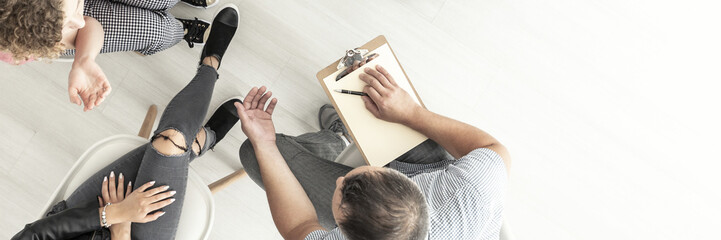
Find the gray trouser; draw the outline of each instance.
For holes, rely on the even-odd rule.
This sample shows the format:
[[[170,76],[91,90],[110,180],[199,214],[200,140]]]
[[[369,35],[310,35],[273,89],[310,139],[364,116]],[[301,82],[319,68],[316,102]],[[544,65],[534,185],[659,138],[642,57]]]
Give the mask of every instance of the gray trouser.
[[[160,153],[149,143],[132,150],[98,172],[81,184],[66,201],[68,208],[98,206],[97,197],[101,195],[101,185],[103,178],[113,171],[117,174],[123,173],[125,182],[132,181],[134,189],[150,181],[156,181],[154,187],[166,185],[177,192],[174,197],[176,201],[163,209],[167,213],[155,221],[143,224],[133,223],[131,233],[133,239],[174,239],[182,209],[187,183],[189,163],[198,156],[192,151],[192,145],[205,117],[218,74],[212,67],[202,65],[193,80],[171,100],[165,109],[160,119],[154,138],[163,131],[170,129],[174,129],[182,133],[186,140],[185,145],[188,149],[181,155],[165,155]],[[215,141],[215,133],[206,127],[206,140],[201,151],[201,156]]]
[[[289,167],[306,192],[314,207],[321,225],[327,229],[335,228],[336,224],[332,212],[331,203],[336,179],[348,173],[353,168],[333,162],[343,150],[345,146],[342,139],[336,134],[328,130],[322,130],[314,133],[307,133],[296,137],[280,134],[276,135],[277,146]],[[427,164],[452,158],[438,143],[429,139],[394,160],[411,163]],[[262,188],[264,188],[262,178],[253,147],[250,141],[246,140],[240,148],[240,161],[251,179]]]

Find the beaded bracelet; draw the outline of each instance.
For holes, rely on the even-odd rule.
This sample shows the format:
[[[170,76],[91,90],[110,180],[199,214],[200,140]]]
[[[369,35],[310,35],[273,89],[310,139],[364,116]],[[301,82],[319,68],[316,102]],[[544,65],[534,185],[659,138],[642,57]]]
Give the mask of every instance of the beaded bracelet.
[[[113,224],[108,224],[106,218],[106,210],[107,206],[111,205],[112,204],[108,202],[103,208],[102,215],[101,213],[102,223],[103,227],[108,228]]]

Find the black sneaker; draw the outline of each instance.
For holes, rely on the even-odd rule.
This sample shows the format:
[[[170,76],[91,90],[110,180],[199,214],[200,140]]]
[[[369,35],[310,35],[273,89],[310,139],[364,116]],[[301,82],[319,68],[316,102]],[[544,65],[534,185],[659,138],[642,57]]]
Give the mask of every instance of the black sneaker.
[[[214,6],[219,3],[219,0],[182,0],[182,2],[192,7],[197,8],[209,8]]]
[[[328,104],[324,104],[320,109],[318,114],[319,120],[319,125],[321,129],[327,129],[331,131],[336,133],[341,134],[349,141],[351,141],[349,134],[338,114],[332,105]]]
[[[189,47],[192,48],[197,44],[200,45],[204,45],[205,38],[207,39],[209,31],[207,31],[211,24],[204,20],[196,18],[194,20],[177,18],[182,24],[184,29],[186,32],[183,39],[187,41]]]
[[[243,98],[239,96],[230,99],[222,103],[216,110],[204,126],[215,132],[215,143],[209,149],[213,149],[215,145],[222,140],[225,136],[233,127],[237,123],[239,119],[236,108],[234,105],[235,102],[243,102],[239,99]]]
[[[234,35],[238,26],[239,20],[238,11],[236,6],[232,4],[229,4],[217,13],[214,19],[210,30],[210,34],[202,51],[199,64],[202,64],[202,60],[206,57],[213,56],[218,60],[218,68],[219,68],[222,58]]]

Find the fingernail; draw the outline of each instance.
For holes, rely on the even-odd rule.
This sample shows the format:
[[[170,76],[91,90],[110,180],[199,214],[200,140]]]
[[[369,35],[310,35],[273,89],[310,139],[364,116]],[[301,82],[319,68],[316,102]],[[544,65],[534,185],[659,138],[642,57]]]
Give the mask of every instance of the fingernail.
[[[166,213],[164,212],[162,212],[158,215],[161,216],[162,216]]]
[[[129,181],[128,185],[129,189],[132,185],[132,181]]]
[[[110,176],[110,178],[114,178],[115,177],[114,172],[115,171],[111,171]]]
[[[155,181],[150,181],[150,183],[149,181],[150,185],[154,185],[155,183]]]
[[[123,175],[121,172],[119,175],[120,180],[121,179],[123,179]]]
[[[162,188],[165,190],[169,189],[169,185],[168,187],[167,185]]]
[[[176,191],[172,191],[170,192],[171,196],[176,194]]]
[[[177,199],[172,198],[170,199],[171,203],[175,201]]]
[[[104,176],[103,182],[106,182],[107,180],[107,176]]]

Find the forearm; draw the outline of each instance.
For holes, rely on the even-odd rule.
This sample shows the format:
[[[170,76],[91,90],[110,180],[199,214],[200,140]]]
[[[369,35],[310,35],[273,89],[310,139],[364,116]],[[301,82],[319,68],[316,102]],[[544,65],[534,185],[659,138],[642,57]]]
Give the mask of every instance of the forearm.
[[[104,31],[101,24],[98,21],[91,17],[85,17],[86,27],[79,29],[75,41],[76,50],[75,55],[75,60],[79,62],[83,60],[94,60],[100,52],[103,46],[104,38]]]
[[[129,240],[131,239],[129,230],[128,232],[123,232],[111,231],[111,240]]]
[[[113,204],[106,207],[106,221],[110,225],[111,240],[130,240],[130,223],[128,219],[121,215],[122,210],[118,209],[117,205]],[[99,207],[98,213],[101,225],[102,225],[102,213],[103,207]],[[127,223],[127,226],[121,226]]]
[[[311,202],[302,187],[289,168],[283,157],[280,153],[275,142],[269,142],[253,142],[253,144],[271,211],[272,216],[278,230],[285,239],[304,237],[304,229],[307,229],[308,225],[319,225],[315,210]]]
[[[496,139],[486,132],[468,124],[440,115],[419,107],[414,117],[410,118],[406,125],[435,141],[443,147],[455,158],[459,158],[478,148],[489,148],[497,152],[506,162],[508,157],[507,151]]]

